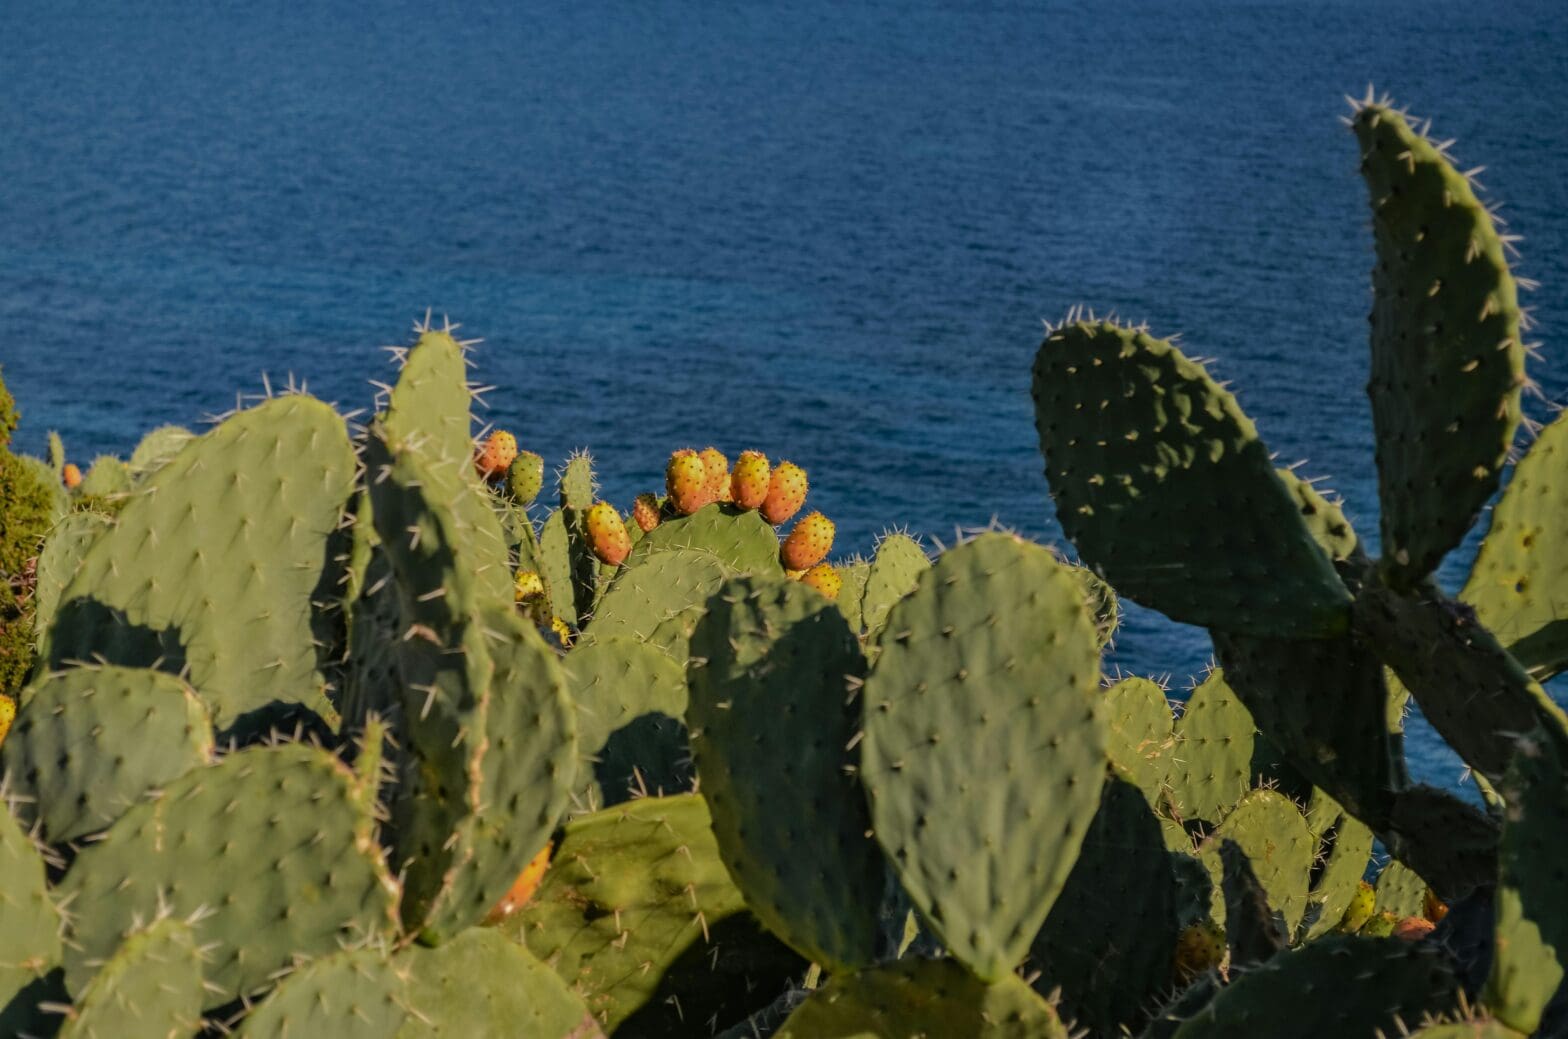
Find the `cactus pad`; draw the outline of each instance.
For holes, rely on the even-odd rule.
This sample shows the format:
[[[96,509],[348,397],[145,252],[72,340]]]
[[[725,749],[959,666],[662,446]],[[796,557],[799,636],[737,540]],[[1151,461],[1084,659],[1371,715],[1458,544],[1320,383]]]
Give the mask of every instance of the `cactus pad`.
[[[583,761],[577,786],[595,783],[598,806],[614,805],[630,798],[633,790],[665,795],[690,789],[694,775],[684,719],[688,700],[685,673],[668,655],[651,646],[621,635],[584,643],[574,648],[563,660],[570,696],[577,710],[579,751]]]
[[[113,525],[112,521],[97,512],[81,511],[65,516],[50,532],[38,557],[36,586],[34,596],[34,616],[35,646],[41,649],[48,629],[53,620],[64,590],[79,570],[87,550],[96,538]]]
[[[623,567],[597,605],[595,615],[584,635],[595,640],[620,636],[632,637],[659,648],[681,664],[687,661],[690,632],[705,609],[705,605],[731,571],[713,554],[690,549],[672,549],[654,554],[637,565]]]
[[[1180,621],[1255,635],[1315,637],[1344,631],[1351,599],[1301,518],[1295,499],[1276,475],[1267,449],[1231,395],[1168,341],[1105,321],[1090,321],[1058,326],[1048,334],[1036,357],[1033,388],[1037,427],[1058,518],[1084,560],[1124,595]]]
[[[395,1039],[450,1039],[473,1036],[525,1036],[531,1039],[602,1039],[603,1034],[578,996],[552,971],[522,947],[491,928],[470,928],[438,949],[409,948],[397,958],[396,965],[410,975],[408,1015]]]
[[[726,865],[760,921],[794,948],[826,968],[859,967],[874,961],[883,869],[879,848],[868,838],[869,820],[863,796],[849,771],[858,719],[846,700],[865,669],[858,643],[836,608],[799,582],[743,576],[726,582],[708,604],[708,613],[692,635],[688,721],[703,795],[709,803],[716,837]]]
[[[1517,290],[1491,217],[1467,181],[1432,142],[1411,128],[1402,114],[1382,104],[1366,104],[1355,113],[1353,124],[1361,149],[1361,170],[1370,191],[1377,260],[1372,276],[1375,300],[1371,316],[1371,374],[1368,387],[1376,436],[1384,561],[1403,588],[1430,574],[1444,554],[1459,543],[1496,487],[1520,418],[1520,393],[1525,381]]]
[[[203,958],[192,924],[170,917],[132,931],[92,978],[68,1012],[59,1039],[126,1039],[131,1036],[152,1039],[191,1035],[200,1031],[200,1011],[206,996],[203,984]]]
[[[1175,726],[1175,747],[1165,779],[1179,819],[1217,822],[1252,786],[1252,763],[1255,746],[1255,727],[1252,717],[1226,681],[1223,672],[1216,670],[1192,691]]]
[[[666,520],[639,541],[626,561],[626,566],[635,566],[658,553],[674,549],[690,549],[712,554],[738,574],[780,575],[778,538],[773,528],[765,522],[757,512],[722,504],[711,504],[690,515]]]
[[[898,601],[914,589],[921,575],[931,564],[924,550],[916,540],[905,534],[892,533],[884,536],[878,543],[876,552],[868,570],[861,600],[861,619],[869,640],[874,642],[879,635],[891,609]]]
[[[287,974],[259,1006],[246,1017],[238,1033],[241,1039],[307,1039],[316,1035],[336,1039],[384,1039],[395,1034],[408,1013],[408,958],[390,961],[385,951],[374,946],[333,953],[308,962]]]
[[[1317,854],[1317,842],[1301,813],[1289,799],[1272,790],[1258,790],[1246,795],[1199,847],[1199,853],[1215,885],[1214,919],[1223,920],[1224,902],[1220,890],[1223,867],[1220,850],[1225,841],[1233,841],[1247,856],[1272,908],[1281,914],[1288,936],[1296,933],[1306,909],[1311,869]]]
[[[1004,534],[990,532],[945,553],[889,615],[882,652],[865,685],[862,780],[870,799],[874,829],[911,899],[943,945],[981,978],[998,980],[1016,968],[1063,886],[1097,809],[1107,760],[1098,693],[1099,657],[1093,624],[1076,578],[1048,550]]]
[[[30,698],[0,756],[14,789],[32,800],[43,838],[57,845],[104,829],[147,795],[190,770],[211,763],[214,748],[210,717],[200,700],[176,677],[157,671],[106,666],[85,666],[51,674],[32,685]]]
[[[1173,715],[1163,689],[1156,683],[1145,678],[1129,677],[1118,682],[1104,691],[1102,713],[1107,721],[1107,745],[1111,762],[1129,777],[1145,795],[1151,804],[1158,804],[1176,747]]]
[[[38,849],[10,811],[6,799],[0,798],[0,878],[4,878],[0,885],[0,1011],[6,1006],[19,991],[41,979],[59,962],[62,951],[61,935],[63,920],[50,895],[46,880],[46,864]]]

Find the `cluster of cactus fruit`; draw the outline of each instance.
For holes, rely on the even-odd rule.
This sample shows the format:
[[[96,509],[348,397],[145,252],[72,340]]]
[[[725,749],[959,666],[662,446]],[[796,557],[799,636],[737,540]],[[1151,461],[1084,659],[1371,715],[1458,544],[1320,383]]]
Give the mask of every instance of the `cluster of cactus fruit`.
[[[1378,246],[1372,351],[1384,556],[1370,559],[1339,509],[1271,458],[1232,396],[1175,347],[1139,328],[1075,316],[1049,332],[1034,366],[1036,417],[1056,512],[1082,563],[995,529],[931,556],[907,534],[885,535],[869,558],[828,563],[834,525],[805,506],[806,472],[755,452],[675,451],[662,495],[639,495],[627,518],[597,496],[591,458],[574,454],[558,472],[556,508],[541,507],[545,462],[502,431],[474,443],[465,344],[425,321],[369,423],[358,427],[305,394],[270,396],[200,435],[161,429],[130,460],[77,469],[0,453],[5,697],[0,715],[0,1034],[26,1036],[527,1036],[926,1037],[1491,1036],[1568,1033],[1560,989],[1568,940],[1568,886],[1554,852],[1568,821],[1568,724],[1538,683],[1568,666],[1568,623],[1552,610],[1568,522],[1551,466],[1568,419],[1548,426],[1515,469],[1463,593],[1450,601],[1430,576],[1497,489],[1518,422],[1525,345],[1503,239],[1463,176],[1398,112],[1369,98],[1355,109]],[[1117,593],[1211,632],[1219,664],[1179,705],[1144,677],[1102,678],[1101,655],[1117,630]],[[1473,768],[1482,806],[1409,781],[1401,745],[1407,695]],[[16,426],[10,399],[0,392],[0,430]]]

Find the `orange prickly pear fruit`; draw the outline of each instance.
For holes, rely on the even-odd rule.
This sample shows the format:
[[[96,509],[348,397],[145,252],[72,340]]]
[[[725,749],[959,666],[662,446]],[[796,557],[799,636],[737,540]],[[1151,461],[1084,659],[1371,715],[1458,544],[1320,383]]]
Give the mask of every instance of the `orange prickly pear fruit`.
[[[787,570],[809,570],[823,560],[831,550],[835,531],[834,523],[820,512],[813,512],[800,519],[783,543],[781,550],[781,561]]]
[[[8,695],[0,694],[0,747],[4,743],[16,713],[16,704]]]
[[[619,513],[611,504],[601,501],[593,505],[586,514],[585,524],[591,549],[599,560],[609,566],[619,566],[625,559],[631,548],[630,536]]]
[[[1421,916],[1411,916],[1399,920],[1394,926],[1392,933],[1393,937],[1409,941],[1418,941],[1424,938],[1434,930],[1436,925],[1430,920]]]
[[[635,498],[632,514],[634,520],[640,529],[645,533],[649,532],[656,528],[661,521],[659,497],[651,493],[645,493]]]
[[[830,563],[822,562],[812,567],[801,576],[801,582],[814,588],[830,601],[836,601],[842,585],[842,580],[836,568]]]
[[[504,477],[518,453],[517,443],[513,435],[503,430],[496,430],[487,439],[478,453],[475,464],[480,475],[488,480],[495,480]]]
[[[1189,980],[1209,969],[1219,967],[1224,960],[1227,948],[1225,929],[1208,920],[1190,925],[1180,933],[1174,955],[1176,973],[1183,980]]]
[[[768,523],[777,526],[786,522],[796,514],[803,505],[808,491],[808,482],[806,472],[791,462],[783,461],[771,474],[768,491],[760,508],[762,516]]]
[[[702,459],[692,450],[686,449],[673,452],[666,468],[666,487],[669,501],[676,512],[682,515],[690,515],[712,501],[707,496],[707,471]]]
[[[64,485],[67,489],[74,489],[80,485],[82,481],[82,474],[80,469],[75,463],[68,463],[63,466],[62,473],[62,478]]]
[[[536,891],[549,866],[554,842],[547,842],[546,846],[523,868],[512,886],[485,918],[482,925],[489,926],[500,922],[525,905]]]
[[[768,495],[772,473],[767,457],[759,452],[750,450],[742,452],[731,474],[730,481],[732,501],[743,509],[755,509],[762,506]]]
[[[708,446],[698,455],[703,462],[705,475],[704,492],[709,502],[728,500],[729,478],[729,462],[726,456],[712,446]]]
[[[1449,911],[1447,905],[1438,898],[1433,890],[1428,887],[1423,898],[1423,915],[1435,924],[1443,921]]]

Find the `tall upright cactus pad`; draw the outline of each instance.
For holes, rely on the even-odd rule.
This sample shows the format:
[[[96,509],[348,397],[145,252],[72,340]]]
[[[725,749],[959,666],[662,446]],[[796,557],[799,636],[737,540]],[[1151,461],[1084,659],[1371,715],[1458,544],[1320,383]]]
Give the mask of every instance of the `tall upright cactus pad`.
[[[1215,886],[1214,918],[1223,919],[1225,905],[1219,889],[1224,869],[1220,852],[1225,841],[1232,841],[1246,854],[1271,906],[1281,914],[1288,935],[1295,935],[1306,909],[1311,869],[1316,858],[1317,842],[1300,811],[1289,799],[1272,790],[1258,790],[1245,796],[1198,848]]]
[[[1098,1035],[1116,1035],[1122,1026],[1136,1033],[1153,998],[1167,989],[1179,931],[1178,908],[1179,890],[1171,853],[1166,850],[1159,823],[1139,788],[1113,775],[1106,780],[1099,808],[1060,896],[1031,945],[1029,967],[1040,972],[1035,990],[1045,993],[1061,987],[1060,1013]]]
[[[581,762],[577,787],[593,786],[594,806],[608,806],[630,799],[635,793],[672,794],[689,790],[695,777],[684,719],[688,700],[686,678],[680,666],[662,651],[631,638],[619,636],[584,643],[572,649],[563,661],[571,699],[577,711],[578,741]]]
[[[1370,191],[1377,260],[1373,273],[1370,394],[1376,438],[1384,561],[1398,587],[1408,587],[1431,573],[1444,554],[1459,543],[1497,486],[1520,418],[1520,393],[1525,381],[1517,290],[1504,255],[1504,244],[1470,182],[1453,168],[1441,148],[1413,129],[1402,114],[1382,102],[1359,105],[1352,122],[1361,150],[1361,171]]]
[[[1500,791],[1509,805],[1500,853],[1500,876],[1495,898],[1496,940],[1491,973],[1486,985],[1484,1000],[1495,1015],[1506,1024],[1527,1034],[1535,1032],[1547,1003],[1560,988],[1568,958],[1568,892],[1562,880],[1561,839],[1568,830],[1568,776],[1563,749],[1549,741],[1523,743]]]
[[[705,1022],[701,1009],[750,999],[753,1005],[730,1007],[735,1018],[771,999],[770,987],[805,964],[791,953],[758,962],[736,963],[728,937],[747,918],[746,904],[726,870],[712,832],[707,804],[696,794],[641,799],[569,821],[551,867],[531,901],[500,925],[501,931],[522,942],[580,994],[607,1032],[613,1032],[629,1019],[658,1015],[678,963],[701,968],[681,999],[688,1006],[662,1012]]]
[[[1417,1023],[1426,1015],[1451,1011],[1458,1002],[1458,985],[1445,954],[1430,943],[1412,943],[1345,936],[1329,936],[1273,959],[1236,979],[1174,1033],[1177,1039],[1256,1039],[1260,1036],[1287,1034],[1307,1036],[1365,1036],[1398,1034],[1401,1023]]]
[[[1222,671],[1215,670],[1192,691],[1175,726],[1175,748],[1170,756],[1165,781],[1177,817],[1186,820],[1204,820],[1214,824],[1253,787],[1252,763],[1255,746],[1255,722],[1226,680]]]
[[[76,858],[57,889],[77,909],[64,959],[67,988],[79,993],[94,971],[136,925],[166,910],[187,918],[202,911],[197,936],[207,951],[208,1007],[269,985],[273,974],[299,956],[317,955],[394,928],[397,891],[374,840],[372,815],[358,797],[354,774],[328,754],[303,743],[252,747],[230,755],[217,765],[192,771],[165,787],[160,797],[132,808]]]
[[[953,960],[910,959],[835,977],[797,1008],[775,1035],[776,1039],[905,1039],[918,1036],[963,1036],[972,1039],[1065,1039],[1069,1034],[1050,1005],[1011,973],[991,985],[979,980]]]
[[[109,518],[93,511],[80,511],[66,516],[51,530],[38,557],[36,586],[34,594],[34,642],[41,650],[47,633],[52,624],[64,590],[79,570],[87,550],[96,538],[113,525]]]
[[[1177,746],[1172,711],[1161,686],[1146,678],[1130,677],[1111,685],[1103,694],[1103,714],[1107,721],[1107,747],[1111,762],[1132,779],[1152,805],[1160,803],[1166,778],[1176,753]]]
[[[879,637],[889,612],[898,601],[914,589],[921,575],[931,564],[924,550],[914,538],[902,533],[890,533],[881,538],[867,574],[860,607],[862,621],[869,641],[875,643]]]
[[[1005,534],[989,533],[946,552],[890,614],[882,650],[865,686],[861,778],[869,797],[874,831],[918,911],[951,954],[984,979],[999,980],[1020,963],[1067,878],[1096,811],[1107,760],[1103,722],[1098,713],[1099,656],[1094,627],[1077,580],[1048,550]]]
[[[375,946],[335,952],[310,961],[289,972],[263,1002],[247,1015],[236,1034],[243,1039],[306,1039],[315,1035],[335,1039],[383,1039],[394,1035],[409,1013],[410,958],[390,959],[386,951]]]
[[[410,977],[408,1015],[395,1035],[396,1039],[451,1039],[461,1036],[526,1036],[532,1039],[602,1039],[603,1034],[582,1002],[552,971],[522,947],[490,928],[471,928],[438,949],[411,948],[398,957]]]
[[[624,567],[601,598],[584,636],[596,640],[629,636],[659,649],[683,666],[689,654],[688,643],[694,627],[705,612],[707,602],[732,572],[717,556],[693,549],[672,549],[657,553],[635,567]]]
[[[384,419],[389,438],[415,443],[429,456],[455,463],[461,461],[469,473],[467,464],[473,453],[471,399],[467,384],[467,365],[463,348],[448,331],[422,328],[416,344],[406,350],[398,378],[389,395]]]
[[[1356,893],[1367,868],[1373,845],[1373,833],[1350,814],[1340,811],[1330,811],[1333,821],[1325,832],[1318,832],[1321,868],[1314,876],[1308,896],[1308,906],[1303,918],[1304,938],[1313,939],[1327,933],[1338,925]]]
[[[200,699],[177,677],[153,670],[90,665],[53,673],[34,683],[14,730],[0,751],[0,764],[14,792],[25,795],[44,839],[56,844],[77,840],[104,829],[149,794],[191,770],[211,763],[214,747],[210,716]]]
[[[558,489],[561,521],[566,535],[566,564],[570,585],[560,586],[552,582],[549,590],[556,601],[569,594],[573,602],[572,613],[579,619],[590,616],[599,593],[599,563],[592,549],[585,526],[587,513],[593,504],[597,488],[591,455],[584,450],[571,455],[559,476]]]
[[[0,878],[4,878],[0,885],[0,1021],[5,1019],[7,1006],[18,993],[43,977],[59,963],[62,953],[63,917],[51,897],[46,877],[46,864],[39,850],[11,812],[4,798],[0,798]]]
[[[1547,426],[1515,467],[1505,490],[1490,514],[1490,524],[1459,598],[1474,608],[1479,619],[1534,677],[1543,681],[1568,667],[1568,618],[1561,610],[1560,589],[1568,584],[1568,482],[1560,477],[1568,461],[1568,415],[1563,415]]]
[[[540,529],[538,560],[540,564],[540,573],[548,590],[552,612],[568,624],[576,627],[587,619],[578,615],[574,587],[570,525],[566,509],[556,509],[546,518]]]
[[[193,925],[177,918],[166,917],[132,931],[77,996],[59,1032],[59,1039],[156,1039],[197,1034],[201,1026],[201,1010],[206,998],[203,979],[203,957]]]
[[[280,702],[325,708],[317,635],[337,583],[327,543],[339,526],[357,464],[342,420],[329,406],[306,396],[285,396],[237,414],[190,444],[149,478],[125,505],[114,527],[95,539],[63,593],[53,626],[44,640],[44,656],[52,668],[89,660],[182,673],[205,700],[219,729],[228,729],[248,713]]]
[[[802,584],[775,578],[739,577],[726,582],[708,603],[708,614],[693,633],[687,718],[703,794],[711,809],[715,835],[727,867],[759,919],[794,948],[830,970],[863,966],[875,960],[883,869],[880,851],[867,834],[870,824],[863,796],[851,773],[858,716],[848,702],[852,685],[861,681],[865,667],[857,641],[839,612],[825,599]]]
[[[178,454],[189,441],[195,438],[195,434],[182,426],[166,425],[154,429],[143,436],[127,462],[127,468],[134,483],[139,483]]]
[[[852,561],[841,563],[837,567],[841,582],[840,593],[834,602],[849,624],[851,631],[859,635],[863,629],[862,600],[871,564],[856,556]]]
[[[1168,341],[1106,321],[1079,321],[1051,329],[1037,355],[1033,383],[1036,423],[1058,519],[1084,560],[1123,594],[1180,621],[1254,635],[1318,637],[1343,631],[1347,627],[1350,596],[1315,543],[1288,488],[1277,477],[1267,449],[1232,396]]]
[[[1273,908],[1248,856],[1235,841],[1225,839],[1220,842],[1219,855],[1222,868],[1222,888],[1225,906],[1226,935],[1230,969],[1237,970],[1265,961],[1287,947],[1288,939],[1281,914]]]
[[[667,519],[639,540],[626,560],[625,566],[635,566],[658,553],[674,549],[692,549],[712,554],[737,573],[763,575],[781,575],[778,535],[756,510],[741,510],[729,505],[715,503],[704,507],[691,515]]]

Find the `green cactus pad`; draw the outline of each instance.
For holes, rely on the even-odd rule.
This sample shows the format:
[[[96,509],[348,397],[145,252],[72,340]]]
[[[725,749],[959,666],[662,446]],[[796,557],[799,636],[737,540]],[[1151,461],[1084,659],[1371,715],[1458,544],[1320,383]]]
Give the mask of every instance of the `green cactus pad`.
[[[10,1016],[4,1009],[20,991],[42,979],[59,963],[62,953],[61,935],[63,919],[50,895],[46,880],[46,864],[39,850],[10,811],[5,799],[0,798],[0,901],[0,1021]]]
[[[196,1034],[201,1028],[201,1011],[206,995],[203,982],[203,956],[193,926],[183,920],[166,918],[131,932],[92,978],[67,1014],[58,1039],[162,1039]]]
[[[467,367],[463,347],[445,330],[422,330],[414,346],[408,349],[397,381],[389,396],[384,421],[389,439],[415,444],[430,457],[453,463],[462,462],[467,474],[473,475],[473,468],[469,463],[474,454],[472,435],[471,396],[467,386]]]
[[[784,974],[804,970],[804,962],[787,953],[783,969],[754,974],[755,963],[738,972],[719,939],[735,924],[747,919],[745,903],[721,861],[705,801],[695,794],[639,799],[568,822],[551,866],[532,900],[500,925],[501,931],[524,943],[581,996],[609,1033],[631,1019],[672,1013],[662,1006],[666,980],[681,962],[712,969],[700,997],[688,994],[686,1001],[732,1001],[754,988],[762,990],[749,998],[761,1005],[771,998],[768,982],[780,982]]]
[[[558,490],[562,528],[566,534],[566,559],[569,582],[566,586],[551,584],[551,594],[558,597],[569,589],[573,602],[573,615],[584,619],[592,613],[599,591],[599,563],[590,546],[585,527],[585,515],[594,503],[597,485],[592,468],[592,457],[584,450],[572,455],[559,475]]]
[[[145,435],[131,454],[127,467],[134,482],[139,483],[176,456],[196,435],[186,428],[174,425],[167,425],[154,429]]]
[[[688,700],[685,674],[667,654],[629,637],[621,636],[586,642],[573,649],[562,662],[577,715],[579,751],[583,762],[579,772],[579,787],[592,784],[594,807],[609,806],[629,799],[637,792],[672,794],[690,790],[694,775],[684,719]]]
[[[585,514],[594,503],[597,492],[597,483],[594,473],[592,456],[586,451],[578,451],[571,455],[558,477],[558,494],[561,508],[574,510]]]
[[[1499,855],[1500,875],[1495,898],[1495,952],[1483,999],[1492,1012],[1506,1024],[1527,1034],[1535,1032],[1545,1007],[1560,987],[1568,959],[1568,894],[1561,880],[1561,841],[1568,828],[1568,777],[1561,749],[1547,741],[1523,742],[1500,790],[1509,807]]]
[[[1378,579],[1365,582],[1356,600],[1356,621],[1361,633],[1376,644],[1379,653],[1417,700],[1426,719],[1466,762],[1493,783],[1501,780],[1513,752],[1516,738],[1540,727],[1558,740],[1568,741],[1568,716],[1506,651],[1467,607],[1449,600],[1428,582],[1409,595],[1395,592]]]
[[[1107,759],[1098,693],[1099,657],[1094,628],[1076,578],[1046,548],[993,532],[946,552],[889,614],[882,652],[865,685],[862,780],[870,800],[874,830],[914,904],[950,953],[983,979],[998,980],[1018,966],[1064,884],[1099,803]]]
[[[854,562],[839,563],[837,567],[841,582],[841,588],[835,604],[846,619],[852,632],[859,634],[863,631],[862,601],[869,574],[871,564],[857,558]]]
[[[624,564],[629,567],[636,566],[658,553],[674,549],[691,549],[713,554],[737,574],[780,575],[783,571],[779,560],[779,541],[777,533],[755,510],[742,510],[730,505],[716,503],[707,506],[688,516],[666,519],[638,542]]]
[[[884,873],[880,853],[866,833],[871,828],[864,798],[851,773],[857,717],[847,700],[865,670],[858,643],[838,611],[806,585],[777,578],[741,577],[724,583],[691,639],[690,700],[686,716],[700,780],[724,862],[760,921],[794,948],[829,970],[859,967],[874,962]]]
[[[32,685],[29,698],[0,754],[0,763],[15,792],[27,795],[44,839],[58,845],[103,830],[144,797],[190,770],[210,764],[214,749],[211,721],[205,706],[179,678],[157,671],[106,666],[84,666],[46,676]]]
[[[1192,691],[1174,728],[1175,747],[1165,779],[1179,819],[1216,822],[1252,788],[1252,762],[1255,746],[1255,725],[1251,715],[1226,681],[1223,672],[1215,670]]]
[[[1470,186],[1433,143],[1411,128],[1402,114],[1382,104],[1365,104],[1352,121],[1361,148],[1361,169],[1371,196],[1377,261],[1373,273],[1370,394],[1376,438],[1384,561],[1403,588],[1430,574],[1445,553],[1458,545],[1497,486],[1520,418],[1520,395],[1525,379],[1517,290],[1491,217]]]
[[[1568,615],[1562,615],[1556,589],[1568,583],[1568,483],[1560,478],[1568,448],[1568,414],[1549,423],[1516,466],[1501,497],[1490,513],[1490,524],[1459,598],[1473,607],[1480,620],[1532,676],[1543,681],[1568,667]]]
[[[603,1034],[586,1007],[558,976],[525,949],[491,928],[471,928],[436,950],[414,947],[401,954],[395,963],[410,976],[408,1014],[395,1039],[454,1039],[485,1036],[525,1036],[531,1039],[602,1039]]]
[[[1099,808],[1061,894],[1031,946],[1029,968],[1040,971],[1035,990],[1047,994],[1060,986],[1059,1013],[1097,1035],[1117,1035],[1123,1026],[1134,1032],[1143,1024],[1145,1007],[1168,986],[1178,934],[1178,881],[1157,820],[1138,787],[1113,776],[1107,779]]]
[[[1340,505],[1330,500],[1316,490],[1311,482],[1297,476],[1291,469],[1276,469],[1276,474],[1292,495],[1299,513],[1313,538],[1333,562],[1338,563],[1357,557],[1359,549],[1357,536],[1345,516]]]
[[[64,961],[68,989],[80,992],[96,964],[112,953],[138,920],[152,919],[165,909],[183,917],[205,911],[196,926],[207,953],[208,1006],[257,990],[295,957],[332,952],[343,941],[392,930],[396,889],[373,838],[373,820],[358,798],[354,774],[328,754],[302,743],[252,747],[230,755],[217,765],[192,771],[165,787],[161,797],[128,810],[99,841],[80,852],[58,889],[77,909]]]
[[[874,643],[879,637],[889,612],[898,601],[913,591],[921,575],[931,564],[924,550],[914,538],[902,533],[890,533],[881,538],[867,574],[860,607],[862,621],[869,641]]]
[[[128,494],[133,485],[131,472],[123,461],[111,454],[96,457],[74,493],[85,499],[107,499]]]
[[[550,513],[541,527],[539,542],[539,572],[548,591],[552,612],[570,626],[579,627],[583,619],[578,616],[574,592],[571,541],[568,525],[567,510],[559,509]]]
[[[49,627],[53,622],[63,591],[77,574],[88,549],[96,539],[113,525],[110,519],[97,512],[83,511],[67,515],[51,530],[38,557],[36,586],[34,594],[34,646],[41,650]]]
[[[657,647],[683,666],[689,653],[688,644],[692,630],[705,611],[708,600],[732,572],[713,554],[690,549],[672,549],[657,553],[635,567],[623,568],[600,600],[584,636],[596,640],[614,637],[630,637]]]
[[[1304,916],[1305,938],[1313,940],[1338,926],[1357,891],[1359,883],[1365,874],[1373,846],[1373,834],[1367,827],[1346,812],[1330,813],[1333,817],[1330,836],[1324,837],[1324,831],[1319,831],[1320,845],[1328,844],[1322,867],[1313,880],[1308,896],[1308,907]]]
[[[1348,637],[1311,640],[1288,640],[1235,636],[1216,630],[1210,634],[1228,683],[1265,736],[1281,748],[1288,762],[1314,785],[1325,790],[1357,816],[1383,826],[1392,811],[1393,791],[1404,782],[1401,755],[1386,726],[1387,691],[1383,666],[1369,648]]]
[[[1392,942],[1337,935],[1328,936],[1275,958],[1234,980],[1175,1032],[1175,1039],[1257,1039],[1261,1036],[1366,1036],[1399,1034],[1399,1022],[1416,1023],[1425,1015],[1451,1010],[1457,1002],[1458,984],[1445,953],[1429,943]]]
[[[1317,842],[1301,813],[1289,799],[1272,790],[1257,790],[1244,797],[1197,849],[1215,885],[1214,916],[1217,921],[1224,920],[1224,900],[1220,893],[1223,868],[1220,849],[1226,840],[1235,842],[1250,860],[1255,874],[1267,894],[1269,905],[1280,913],[1288,935],[1294,935],[1306,911],[1310,874],[1316,856]]]
[[[1247,854],[1234,840],[1225,839],[1220,842],[1219,855],[1222,867],[1222,892],[1225,905],[1225,923],[1230,969],[1241,969],[1266,961],[1288,946],[1285,925],[1280,914],[1272,908]]]
[[[1111,645],[1120,621],[1120,607],[1114,589],[1087,567],[1073,565],[1070,569],[1083,590],[1090,613],[1095,621],[1098,645],[1102,651]]]
[[[1422,914],[1427,882],[1411,869],[1398,861],[1390,861],[1377,876],[1375,908],[1377,912],[1391,912],[1399,918]]]
[[[968,1039],[1065,1039],[1069,1034],[1050,1005],[1016,977],[1008,973],[992,985],[980,981],[955,961],[910,959],[832,978],[825,987],[812,994],[785,1022],[774,1039],[916,1039],[927,1036],[962,1036]]]
[[[1107,719],[1108,753],[1113,764],[1131,778],[1152,804],[1160,804],[1166,776],[1171,768],[1176,746],[1172,711],[1161,686],[1145,678],[1130,677],[1116,683],[1104,691],[1102,715]]]
[[[1429,1026],[1412,1033],[1410,1039],[1528,1039],[1525,1035],[1516,1031],[1495,1020],[1477,1019]]]
[[[90,659],[128,666],[151,666],[183,675],[202,696],[220,729],[231,727],[242,715],[281,702],[326,707],[315,642],[322,611],[318,604],[337,581],[328,569],[328,540],[338,528],[357,465],[341,419],[329,406],[305,396],[286,396],[239,413],[189,445],[147,480],[120,512],[116,525],[94,541],[62,594],[54,623],[45,640],[44,655],[52,668]]]
[[[1350,597],[1304,523],[1292,494],[1277,477],[1267,449],[1229,392],[1167,341],[1103,320],[1058,326],[1048,334],[1035,360],[1033,392],[1037,427],[1058,518],[1084,560],[1122,594],[1180,621],[1252,635],[1314,638],[1346,630]]]
[[[384,1039],[395,1034],[409,1012],[409,957],[393,962],[381,948],[371,947],[336,952],[303,964],[286,975],[260,1005],[245,1018],[237,1034],[242,1039],[306,1039],[317,1036],[335,1039]]]

